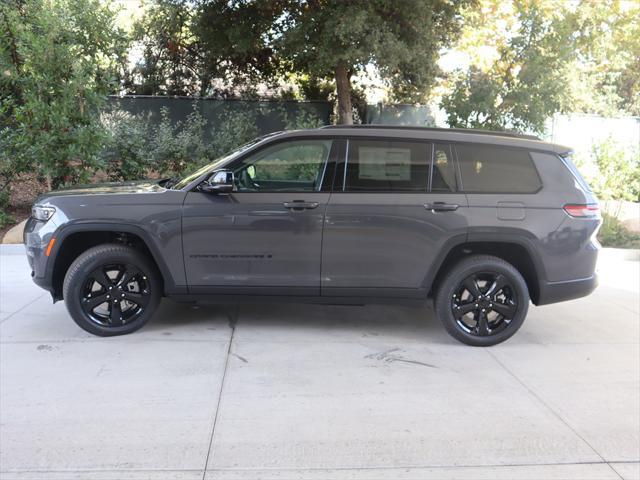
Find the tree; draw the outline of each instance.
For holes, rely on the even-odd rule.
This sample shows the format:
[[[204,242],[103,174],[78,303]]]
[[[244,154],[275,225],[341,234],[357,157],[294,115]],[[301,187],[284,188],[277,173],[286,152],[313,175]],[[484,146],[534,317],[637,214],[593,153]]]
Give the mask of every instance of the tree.
[[[441,105],[447,112],[449,125],[453,126],[543,131],[546,118],[559,111],[594,113],[609,116],[640,113],[640,3],[623,0],[569,2],[562,0],[515,0],[509,3],[498,0],[481,0],[478,7],[464,10],[465,26],[454,50],[467,60],[468,67],[455,72],[450,76]]]
[[[113,88],[120,59],[126,47],[125,37],[114,25],[115,11],[98,0],[9,0],[0,4],[0,128],[0,192],[6,192],[16,174],[27,170],[47,179],[52,189],[65,183],[86,180],[98,163],[98,152],[101,146],[102,130],[99,121],[99,113],[106,100],[106,96]]]
[[[626,0],[610,0],[606,2],[598,2],[582,1],[569,18],[572,23],[571,28],[575,31],[578,56],[571,70],[571,88],[575,111],[600,114],[605,116],[630,115],[640,116],[640,3]]]
[[[438,73],[436,62],[439,50],[457,33],[461,18],[458,13],[462,5],[469,4],[474,0],[406,0],[395,2],[384,0],[275,0],[267,2],[255,0],[203,0],[198,8],[197,33],[207,54],[208,63],[228,68],[227,79],[231,71],[237,78],[270,79],[292,72],[318,80],[334,79],[337,92],[339,123],[352,123],[352,77],[372,64],[392,88],[396,98],[411,101],[424,98]]]
[[[454,127],[483,128],[494,130],[514,129],[520,131],[543,132],[545,120],[555,112],[563,110],[568,104],[568,74],[574,54],[573,32],[565,26],[566,13],[551,9],[541,3],[520,0],[513,3],[514,12],[501,12],[513,23],[502,33],[497,29],[487,34],[487,41],[493,43],[493,48],[484,48],[487,42],[476,35],[475,39],[485,44],[475,43],[474,51],[483,53],[485,64],[481,63],[483,59],[471,57],[471,64],[467,70],[459,70],[452,75],[452,88],[450,93],[444,96],[441,105],[447,113],[449,126]],[[472,24],[483,23],[501,7],[499,2],[489,1],[471,19]],[[474,45],[473,40],[466,45]]]
[[[172,0],[154,0],[145,11],[144,15],[133,24],[133,35],[134,45],[141,50],[142,56],[125,80],[125,88],[129,93],[151,95],[188,95],[203,94],[207,81],[207,67],[204,61],[204,55],[197,39],[193,33],[194,8],[184,2]]]
[[[450,40],[458,29],[460,22],[459,9],[468,1],[408,0],[393,2],[382,0],[310,0],[301,3],[295,2],[286,10],[278,27],[279,31],[275,44],[276,53],[296,71],[305,72],[319,78],[334,78],[337,92],[339,123],[353,124],[351,98],[351,78],[368,65],[374,65],[383,79],[391,85],[396,99],[414,101],[423,98],[433,83],[438,71],[436,63],[440,49]]]
[[[273,44],[276,33],[275,29],[279,19],[294,0],[271,0],[267,1],[253,0],[201,0],[194,24],[194,29],[205,53],[206,62],[210,70],[212,80],[217,78],[217,83],[223,87],[215,93],[224,95],[239,90],[249,94],[257,83],[273,81],[282,72],[280,63],[274,56]]]
[[[271,32],[276,18],[282,11],[282,5],[278,1],[232,2],[225,0],[207,0],[200,2],[185,0],[152,0],[143,17],[134,24],[134,40],[143,50],[143,56],[134,69],[127,90],[136,93],[160,95],[192,95],[225,97],[250,92],[257,83],[273,79],[276,75],[278,64],[273,55]]]

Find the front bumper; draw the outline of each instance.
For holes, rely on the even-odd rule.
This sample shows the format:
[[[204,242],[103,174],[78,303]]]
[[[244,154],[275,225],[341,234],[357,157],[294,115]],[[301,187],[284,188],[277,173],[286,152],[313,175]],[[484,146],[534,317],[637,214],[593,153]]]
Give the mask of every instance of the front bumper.
[[[588,295],[594,291],[598,285],[598,278],[595,273],[590,277],[576,280],[555,282],[543,282],[540,286],[539,299],[536,305],[545,305],[580,298]]]
[[[56,225],[51,220],[46,223],[29,218],[25,226],[23,237],[28,262],[31,269],[31,275],[35,284],[52,293],[53,293],[53,284],[50,273],[49,262],[53,261],[53,257],[46,257],[46,249],[49,242],[54,236]]]

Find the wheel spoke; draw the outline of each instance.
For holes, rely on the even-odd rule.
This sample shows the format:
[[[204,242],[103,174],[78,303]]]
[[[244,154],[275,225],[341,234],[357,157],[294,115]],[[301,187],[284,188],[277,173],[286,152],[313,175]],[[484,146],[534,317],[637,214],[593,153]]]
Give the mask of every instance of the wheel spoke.
[[[108,301],[107,293],[102,293],[104,294],[99,294],[95,296],[91,297],[88,296],[84,298],[84,305],[85,309],[89,311],[93,311],[96,307]]]
[[[477,318],[477,324],[475,329],[477,334],[480,336],[485,336],[489,335],[488,321],[485,312],[479,310]]]
[[[496,294],[503,288],[508,284],[508,279],[504,275],[498,274],[495,279],[485,294],[487,296],[492,296]]]
[[[116,300],[110,304],[109,317],[109,324],[113,326],[123,323],[122,318],[122,314],[120,306],[120,300]]]
[[[461,305],[456,305],[455,304],[453,314],[454,312],[454,318],[459,319],[465,315],[466,314],[472,311],[477,308],[474,303],[475,302],[468,302],[470,303],[465,303]]]
[[[475,277],[468,277],[463,283],[463,285],[466,289],[473,297],[475,299],[482,294],[478,286],[477,281]]]
[[[507,319],[513,319],[516,312],[517,306],[511,303],[505,304],[495,302],[497,303],[493,303],[491,309],[497,313],[504,316]]]
[[[113,286],[113,282],[108,276],[103,268],[100,268],[92,273],[91,278],[101,285],[105,291],[111,286]]]
[[[124,292],[124,299],[130,302],[134,303],[140,307],[143,307],[147,305],[149,297],[148,294],[143,293],[129,292]]]
[[[123,271],[119,276],[116,283],[119,286],[126,286],[139,272],[131,266],[127,265]]]

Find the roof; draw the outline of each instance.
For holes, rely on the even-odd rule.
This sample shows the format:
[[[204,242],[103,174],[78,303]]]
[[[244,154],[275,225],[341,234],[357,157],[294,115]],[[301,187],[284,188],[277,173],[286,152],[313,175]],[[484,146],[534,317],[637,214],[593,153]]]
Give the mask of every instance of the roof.
[[[299,130],[285,133],[294,136],[310,135],[315,136],[325,136],[331,131],[331,136],[358,137],[381,137],[401,139],[417,139],[435,141],[483,144],[519,148],[526,148],[531,150],[544,151],[564,155],[573,150],[572,148],[543,141],[536,136],[520,134],[513,132],[499,132],[471,129],[463,129],[433,128],[412,126],[377,125],[330,125],[311,130]]]
[[[347,128],[355,128],[395,130],[412,130],[421,131],[444,132],[453,132],[471,134],[475,134],[501,136],[530,139],[535,140],[540,140],[540,138],[534,135],[523,134],[516,132],[504,132],[476,129],[454,128],[440,128],[416,126],[388,125],[364,124],[358,125],[327,125],[319,128],[324,129]]]

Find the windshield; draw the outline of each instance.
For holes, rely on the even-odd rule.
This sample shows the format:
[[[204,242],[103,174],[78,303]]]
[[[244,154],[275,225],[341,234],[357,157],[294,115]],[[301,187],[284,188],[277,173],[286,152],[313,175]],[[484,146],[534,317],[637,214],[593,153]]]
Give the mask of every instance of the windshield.
[[[180,189],[184,187],[206,173],[214,170],[229,159],[246,150],[267,137],[269,135],[265,135],[252,140],[236,149],[228,154],[215,160],[215,161],[200,168],[187,176],[182,178],[170,187],[174,189]]]

